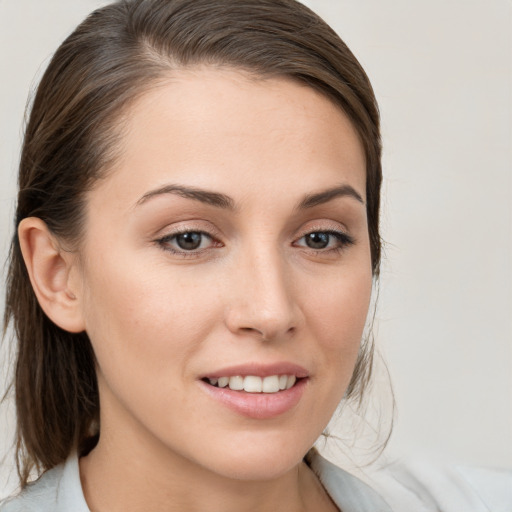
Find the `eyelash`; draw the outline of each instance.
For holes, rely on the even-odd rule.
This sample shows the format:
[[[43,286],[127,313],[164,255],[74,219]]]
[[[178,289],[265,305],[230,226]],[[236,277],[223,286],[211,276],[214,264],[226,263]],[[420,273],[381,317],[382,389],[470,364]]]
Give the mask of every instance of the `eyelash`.
[[[185,258],[190,258],[197,257],[202,253],[211,248],[187,250],[172,248],[169,244],[174,240],[181,235],[192,234],[198,234],[209,239],[218,246],[222,246],[221,242],[217,241],[213,235],[205,231],[190,229],[186,229],[163,236],[155,241],[162,249],[175,255]],[[353,237],[342,231],[317,229],[309,231],[300,237],[297,241],[301,240],[309,235],[316,234],[328,235],[329,237],[333,237],[340,243],[337,247],[318,249],[311,248],[304,245],[298,245],[316,254],[333,254],[340,253],[349,246],[354,245],[355,241]]]
[[[318,254],[334,254],[342,252],[343,250],[352,245],[354,245],[355,241],[353,237],[342,231],[332,230],[312,230],[305,234],[301,236],[298,240],[302,240],[309,235],[317,234],[327,235],[336,239],[339,245],[336,247],[320,249],[316,249],[301,245],[300,247],[303,247]]]
[[[188,234],[198,234],[209,239],[218,245],[222,245],[220,242],[216,241],[215,237],[206,231],[195,229],[184,229],[164,236],[156,241],[162,249],[175,255],[185,258],[191,258],[199,256],[203,252],[210,248],[204,249],[185,251],[187,250],[172,248],[169,244],[174,240],[176,240],[178,236]]]

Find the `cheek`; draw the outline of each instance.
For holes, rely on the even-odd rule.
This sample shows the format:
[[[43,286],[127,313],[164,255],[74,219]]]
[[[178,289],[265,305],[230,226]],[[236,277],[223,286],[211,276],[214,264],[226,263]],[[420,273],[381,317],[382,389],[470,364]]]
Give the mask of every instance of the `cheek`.
[[[372,277],[370,272],[351,271],[350,274],[331,280],[320,290],[307,294],[309,323],[319,333],[322,344],[326,351],[348,353],[357,352],[368,312],[372,287]]]
[[[364,266],[360,269],[352,267],[345,274],[336,272],[330,279],[322,280],[323,286],[316,287],[307,294],[304,294],[303,311],[307,312],[306,319],[306,340],[310,346],[315,341],[314,359],[315,363],[315,373],[312,380],[316,398],[310,408],[310,414],[306,421],[314,435],[318,435],[328,423],[343,397],[352,377],[360,346],[368,311],[372,287],[372,274]]]
[[[319,382],[326,400],[323,406],[327,409],[326,421],[330,416],[341,400],[351,379],[359,352],[362,337],[368,313],[372,288],[372,274],[364,267],[360,270],[352,268],[349,273],[333,278],[320,290],[315,293],[310,293],[308,297],[309,308],[308,323],[312,331],[310,335],[318,340],[317,362],[325,379]]]
[[[216,310],[218,301],[212,300],[207,289],[201,289],[179,272],[170,275],[169,268],[161,265],[142,265],[135,260],[117,258],[103,261],[101,265],[96,265],[88,271],[85,310],[87,332],[90,338],[101,370],[104,375],[126,375],[130,378],[137,374],[143,379],[145,375],[167,378],[171,367],[177,372],[182,373],[187,370],[183,363],[198,349],[201,342],[209,333],[218,314]]]

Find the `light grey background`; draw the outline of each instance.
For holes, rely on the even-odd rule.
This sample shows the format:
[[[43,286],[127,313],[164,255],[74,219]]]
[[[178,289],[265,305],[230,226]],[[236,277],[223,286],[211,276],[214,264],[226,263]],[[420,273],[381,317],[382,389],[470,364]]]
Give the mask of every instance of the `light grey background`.
[[[393,454],[441,454],[468,464],[512,467],[512,2],[508,0],[323,0],[304,1],[321,15],[339,32],[372,78],[383,116],[385,186],[383,201],[383,234],[386,244],[376,329],[377,340],[392,375],[399,410],[389,451]],[[25,102],[31,88],[58,44],[89,11],[107,2],[97,0],[0,0],[0,257],[5,260],[11,228],[17,164]],[[12,436],[12,407],[0,407],[0,456],[5,453]],[[0,470],[0,497],[15,484],[6,477],[13,468],[8,458]]]

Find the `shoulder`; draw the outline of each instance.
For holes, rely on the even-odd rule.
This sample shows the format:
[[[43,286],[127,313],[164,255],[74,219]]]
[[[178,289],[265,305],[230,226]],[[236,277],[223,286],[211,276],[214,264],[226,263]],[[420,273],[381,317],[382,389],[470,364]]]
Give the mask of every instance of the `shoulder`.
[[[358,478],[321,457],[316,451],[311,451],[306,459],[333,500],[345,512],[411,512],[459,512],[463,511],[480,512],[512,512],[512,471],[492,469],[474,468],[415,460],[390,462],[358,471]]]
[[[389,463],[369,473],[369,484],[383,496],[393,509],[398,512],[410,510],[421,512],[434,512],[440,510],[447,512],[457,512],[464,510],[475,512],[510,512],[512,508],[512,471],[468,467],[418,460],[409,460]]]
[[[59,485],[62,477],[63,469],[63,464],[46,472],[36,481],[31,483],[18,495],[0,502],[0,512],[30,512],[34,511],[41,512],[51,511],[55,510]]]
[[[317,476],[334,503],[345,512],[392,512],[392,510],[386,502],[384,498],[369,485],[351,474],[335,465],[324,458],[313,448],[306,457],[306,461]]]
[[[89,512],[81,488],[77,456],[73,455],[65,463],[55,467],[45,473],[37,480],[29,485],[18,495],[0,502],[0,512]]]

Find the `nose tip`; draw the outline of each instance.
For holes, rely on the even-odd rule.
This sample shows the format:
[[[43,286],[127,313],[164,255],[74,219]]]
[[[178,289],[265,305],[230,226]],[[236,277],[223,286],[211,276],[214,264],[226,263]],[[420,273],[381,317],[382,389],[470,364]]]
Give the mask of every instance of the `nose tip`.
[[[296,327],[292,325],[285,325],[288,323],[284,317],[280,319],[276,318],[276,314],[267,315],[263,312],[256,312],[253,316],[254,320],[258,315],[259,319],[251,321],[247,319],[245,322],[239,322],[239,326],[231,330],[250,335],[254,335],[258,337],[263,341],[270,341],[277,338],[292,334]],[[250,324],[254,324],[254,326],[248,327],[243,326],[244,323]]]
[[[255,304],[249,305],[240,304],[236,307],[230,308],[227,317],[227,325],[230,331],[237,334],[242,334],[253,335],[259,338],[263,341],[270,341],[279,338],[291,335],[296,329],[290,316],[286,311],[277,309],[270,312],[259,309]]]
[[[270,265],[266,264],[259,267],[252,265],[250,270],[233,286],[236,290],[226,312],[226,323],[229,330],[234,333],[239,334],[253,335],[263,340],[268,341],[292,335],[298,327],[300,315],[291,280],[286,274],[279,264]]]

